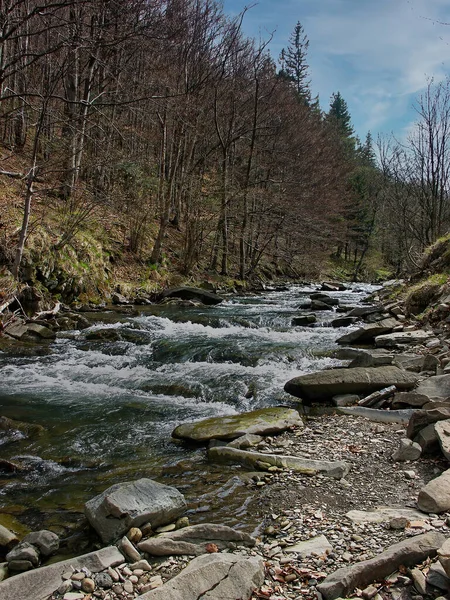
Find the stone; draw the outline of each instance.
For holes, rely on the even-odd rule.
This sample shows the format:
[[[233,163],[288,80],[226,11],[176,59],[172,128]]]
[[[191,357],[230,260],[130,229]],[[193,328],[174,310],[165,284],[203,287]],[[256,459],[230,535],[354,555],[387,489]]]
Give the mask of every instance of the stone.
[[[317,586],[318,590],[326,600],[334,600],[340,597],[344,597],[356,588],[363,589],[372,582],[386,579],[390,574],[402,565],[406,567],[415,565],[430,557],[434,557],[446,538],[443,534],[434,531],[408,538],[391,546],[380,554],[371,559],[350,565],[339,569],[327,577],[322,583]]]
[[[309,306],[310,309],[314,311],[331,311],[333,310],[333,306],[326,302],[319,300],[311,300],[311,302]]]
[[[15,559],[17,560],[12,560],[8,562],[8,568],[10,572],[17,571],[17,572],[21,572],[28,571],[35,568],[36,565],[32,564],[34,563],[29,560],[21,559]]]
[[[354,407],[339,407],[338,411],[343,414],[354,416],[359,416],[364,417],[373,422],[386,423],[397,423],[406,426],[409,422],[414,411],[414,409],[395,410],[383,410],[364,407],[356,406]]]
[[[26,337],[36,337],[44,339],[52,340],[56,338],[56,333],[47,327],[36,323],[28,323],[26,326],[27,331],[26,332]]]
[[[83,591],[87,593],[92,593],[95,589],[95,583],[93,579],[89,578],[85,578],[82,582],[81,586]]]
[[[435,424],[431,422],[431,424],[420,430],[418,434],[414,437],[414,441],[420,445],[422,449],[422,454],[433,454],[439,451],[439,444],[437,435],[435,429]]]
[[[418,508],[424,512],[438,514],[450,510],[450,469],[445,471],[438,477],[430,481],[425,487],[420,490],[418,498]]]
[[[108,568],[108,573],[98,573],[95,577],[95,582],[97,586],[103,589],[110,589],[115,581],[119,581],[119,577],[115,578],[110,574],[110,570]],[[122,560],[123,558],[121,554]]]
[[[138,600],[197,600],[201,598],[205,600],[220,600],[232,599],[249,600],[254,590],[258,589],[264,583],[264,565],[262,559],[257,557],[247,558],[233,554],[216,553],[201,556],[192,560],[182,572],[163,585],[140,596]]]
[[[39,553],[36,547],[26,542],[22,541],[9,552],[6,556],[6,560],[9,564],[14,561],[27,561],[31,562],[33,566],[37,566],[39,563]]]
[[[176,529],[176,525],[175,523],[171,523],[171,524],[164,526],[158,527],[155,531],[155,533],[159,534],[173,531]]]
[[[417,443],[407,438],[400,439],[400,447],[396,450],[392,456],[392,460],[401,462],[404,461],[413,461],[418,459],[421,455],[422,450],[421,446]]]
[[[406,345],[408,344],[413,345],[424,344],[435,336],[432,332],[421,330],[416,330],[414,331],[410,331],[396,332],[377,336],[375,339],[375,343],[376,347],[388,348],[392,348],[398,345]]]
[[[247,434],[270,435],[282,432],[293,427],[302,427],[303,423],[297,410],[282,407],[260,409],[253,411],[236,415],[221,417],[214,417],[191,423],[187,423],[177,426],[171,435],[175,438],[185,439],[199,443],[203,443],[212,439],[225,440],[232,440]]]
[[[284,551],[288,553],[297,553],[302,559],[312,555],[323,556],[333,551],[333,547],[324,535],[320,535],[304,541],[302,541],[292,546],[285,546]]]
[[[394,359],[392,363],[402,369],[418,373],[422,371],[424,362],[424,356],[420,355],[412,354],[398,354]]]
[[[366,317],[366,316],[384,312],[384,307],[380,304],[374,304],[376,305],[360,306],[354,307],[348,314],[347,316]]]
[[[121,541],[119,547],[120,549],[127,558],[135,563],[141,559],[141,555],[130,541],[125,535]]]
[[[162,299],[169,298],[179,298],[185,300],[197,300],[206,305],[216,305],[222,302],[223,298],[211,292],[197,288],[187,287],[180,287],[166,290],[162,295]]]
[[[224,525],[204,523],[198,525],[188,526],[173,532],[167,533],[145,540],[138,544],[140,550],[155,556],[160,556],[176,554],[199,555],[207,553],[207,544],[215,544],[221,550],[228,548],[233,547],[237,544],[252,547],[255,545],[256,541],[252,536]]]
[[[356,350],[357,352],[350,364],[349,363],[348,368],[363,367],[376,367],[390,365],[393,363],[394,358],[394,354],[378,349],[363,349],[361,348]]]
[[[0,596],[2,600],[16,600],[33,598],[33,600],[47,600],[50,595],[61,585],[61,579],[63,574],[70,570],[84,567],[88,569],[92,572],[97,572],[102,571],[110,566],[114,566],[123,563],[123,556],[116,547],[107,547],[100,550],[64,561],[58,562],[45,567],[19,574],[9,578],[0,584]]]
[[[449,461],[450,459],[450,419],[448,420],[440,421],[435,423],[434,427],[436,435],[438,439],[439,444],[443,454]]]
[[[441,375],[429,377],[420,383],[415,391],[418,393],[426,395],[430,400],[444,400],[450,396],[450,374],[446,375]]]
[[[430,400],[427,396],[423,394],[419,394],[415,392],[397,392],[394,396],[393,402],[392,404],[393,408],[400,408],[406,406],[416,407],[420,408],[426,404]]]
[[[42,531],[33,532],[25,536],[22,541],[27,542],[37,547],[42,555],[46,557],[51,555],[55,553],[59,548],[59,540],[58,536],[54,532],[46,530],[40,530]]]
[[[356,343],[361,344],[373,341],[377,336],[391,332],[399,323],[395,318],[389,318],[370,324],[366,325],[343,336],[337,339],[336,342],[340,345],[354,344]],[[351,312],[348,316],[353,316]]]
[[[349,470],[349,466],[344,461],[331,461],[307,459],[297,457],[240,450],[227,447],[216,447],[208,449],[208,458],[215,461],[240,463],[253,468],[260,468],[267,470],[268,466],[274,466],[283,469],[289,469],[307,475],[314,475],[318,473],[323,473],[324,475],[338,479],[345,477]]]
[[[259,435],[251,434],[247,434],[240,437],[228,443],[228,446],[233,448],[244,449],[255,446],[263,441],[263,437]]]
[[[414,584],[414,586],[419,593],[423,595],[427,595],[426,579],[424,574],[419,568],[415,568],[411,570],[410,574]]]
[[[346,513],[346,517],[350,519],[352,522],[361,524],[374,523],[390,523],[392,519],[398,519],[403,518],[407,520],[408,522],[423,518],[423,514],[413,509],[390,507],[384,507],[382,506],[370,511],[352,510]]]
[[[407,435],[409,438],[414,440],[417,434],[423,429],[429,425],[441,421],[450,419],[450,408],[435,408],[437,409],[425,410],[415,410],[409,421],[407,429]]]
[[[342,369],[326,370],[297,377],[285,383],[284,389],[287,393],[300,398],[304,401],[318,401],[323,402],[330,399],[335,395],[348,394],[366,395],[384,388],[394,385],[399,389],[406,390],[413,388],[417,381],[417,376],[411,373],[403,371],[393,366],[366,368],[361,367]]]
[[[136,527],[132,527],[127,533],[126,535],[130,542],[135,544],[142,540],[143,535],[141,529],[140,529]]]
[[[355,405],[357,404],[359,400],[359,396],[354,394],[346,394],[342,395],[332,396],[332,402],[335,406],[339,407],[344,406],[350,406]]]
[[[312,324],[316,322],[317,318],[315,314],[306,314],[306,315],[294,317],[290,323],[294,326],[307,326]]]
[[[448,577],[450,577],[450,538],[446,540],[438,550],[438,558]]]
[[[14,533],[5,527],[0,524],[0,546],[4,547],[10,550],[14,546],[19,542],[19,540],[15,533]]]
[[[433,563],[430,567],[426,577],[426,583],[431,586],[436,587],[447,592],[450,591],[450,580],[443,567],[440,562],[436,562],[438,563]]]
[[[129,302],[127,298],[121,294],[117,292],[113,292],[111,296],[111,300],[113,304],[118,305],[124,305],[129,304]]]
[[[348,316],[344,316],[335,319],[331,321],[331,325],[333,328],[348,327],[354,324],[358,321],[357,317]]]
[[[184,497],[176,488],[161,484],[149,479],[144,478],[139,480],[113,485],[101,494],[88,501],[85,505],[85,514],[91,524],[105,543],[112,541],[123,535],[132,527],[137,527],[150,521],[154,527],[166,524],[173,521],[185,511],[186,505]]]

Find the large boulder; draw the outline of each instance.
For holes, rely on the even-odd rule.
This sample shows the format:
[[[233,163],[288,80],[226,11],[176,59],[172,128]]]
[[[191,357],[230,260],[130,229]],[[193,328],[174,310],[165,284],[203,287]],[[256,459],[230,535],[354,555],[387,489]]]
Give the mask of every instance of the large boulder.
[[[373,341],[377,336],[391,332],[394,328],[400,324],[395,318],[387,318],[375,323],[366,325],[343,336],[338,339],[337,343],[341,345],[356,343],[362,344]]]
[[[215,553],[201,556],[192,560],[182,572],[161,587],[139,596],[139,600],[197,600],[201,598],[205,600],[220,600],[232,599],[249,600],[253,592],[264,583],[264,565],[261,558],[253,557],[248,559],[238,555],[223,553]]]
[[[287,382],[284,387],[285,392],[300,398],[304,401],[329,401],[334,395],[349,394],[367,395],[375,391],[394,385],[400,390],[408,390],[414,387],[417,381],[417,376],[393,366],[384,366],[375,368],[355,368],[327,370],[300,376]]]
[[[435,423],[435,430],[442,452],[447,459],[450,460],[450,420],[444,420]]]
[[[438,514],[450,510],[450,469],[445,471],[438,477],[432,480],[419,492],[418,501],[418,508],[424,512],[429,513],[434,513]]]
[[[104,543],[108,543],[122,536],[132,527],[137,527],[149,521],[154,528],[172,522],[186,510],[186,503],[184,497],[176,488],[162,484],[145,478],[134,481],[121,483],[112,486],[99,495],[88,501],[85,505],[85,514],[91,525],[97,532]]]
[[[184,439],[198,443],[203,443],[212,439],[229,440],[235,439],[246,434],[269,435],[282,432],[295,426],[304,426],[299,414],[296,410],[283,407],[274,407],[261,409],[236,415],[221,417],[213,417],[201,421],[183,424],[176,427],[172,434],[173,438]]]
[[[199,555],[208,553],[208,544],[214,544],[221,550],[238,545],[254,546],[256,542],[254,538],[244,532],[239,531],[224,525],[205,523],[186,527],[172,532],[164,533],[156,537],[152,537],[138,544],[138,548],[142,551],[155,556],[178,555]]]
[[[445,541],[445,536],[437,532],[428,532],[428,533],[409,538],[391,546],[386,550],[372,559],[353,564],[339,569],[327,577],[322,583],[317,586],[318,590],[326,600],[333,600],[340,597],[344,598],[356,588],[363,589],[372,582],[386,579],[390,574],[398,569],[402,565],[406,567],[418,564],[427,558],[436,556],[438,550]]]
[[[169,298],[179,298],[185,300],[197,300],[207,305],[215,305],[222,302],[223,298],[211,292],[197,288],[189,287],[180,287],[166,290],[162,295],[162,299]]]

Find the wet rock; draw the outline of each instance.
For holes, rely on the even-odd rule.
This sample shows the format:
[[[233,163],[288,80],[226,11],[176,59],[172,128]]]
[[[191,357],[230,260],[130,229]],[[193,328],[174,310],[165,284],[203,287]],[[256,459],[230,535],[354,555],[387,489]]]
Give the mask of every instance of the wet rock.
[[[399,323],[396,319],[392,318],[384,319],[376,323],[366,325],[343,336],[337,339],[336,342],[341,345],[352,344],[357,343],[361,344],[373,341],[378,336],[382,334],[391,332]],[[350,312],[347,316],[351,316]]]
[[[344,327],[348,327],[352,325],[358,321],[358,317],[345,316],[344,317],[340,317],[333,320],[332,319],[331,325],[332,327],[337,328]]]
[[[435,423],[434,427],[438,442],[443,453],[447,460],[450,460],[450,420],[438,421],[440,422]]]
[[[312,300],[309,306],[310,310],[317,311],[331,311],[333,310],[333,306],[328,303],[325,302],[320,300]]]
[[[36,547],[26,542],[21,542],[11,550],[6,556],[6,560],[9,564],[9,568],[13,568],[11,563],[15,561],[29,561],[33,566],[37,566],[39,563],[39,553]]]
[[[386,550],[374,558],[339,569],[327,577],[324,582],[317,586],[318,591],[328,600],[333,600],[339,597],[343,597],[357,588],[363,589],[372,581],[383,580],[401,565],[408,566],[416,565],[429,557],[434,557],[445,540],[445,535],[435,532],[428,533],[409,538],[391,546]]]
[[[106,329],[103,329],[92,331],[86,334],[86,340],[91,341],[110,341],[112,342],[119,341],[121,338],[120,332],[114,328],[110,328]]]
[[[162,296],[164,298],[179,298],[183,300],[197,300],[204,304],[209,305],[215,305],[220,303],[224,300],[219,296],[211,292],[197,288],[187,287],[180,287],[178,288],[173,288],[165,291]]]
[[[253,547],[257,541],[252,537],[245,533],[223,525],[205,523],[186,527],[176,531],[163,534],[157,537],[148,539],[138,544],[140,550],[156,556],[160,556],[176,554],[199,555],[206,553],[208,544],[214,544],[221,550],[232,547],[236,544]]]
[[[287,456],[275,454],[269,454],[247,451],[227,447],[217,447],[208,449],[208,457],[212,460],[223,462],[231,462],[243,464],[255,468],[266,469],[272,466],[283,469],[290,469],[294,471],[308,475],[314,475],[318,473],[323,473],[324,475],[338,479],[345,477],[349,470],[349,466],[344,461],[331,461],[308,459],[291,456]]]
[[[295,317],[294,317],[290,323],[294,326],[307,326],[316,322],[317,318],[315,314],[309,314],[301,316]]]
[[[248,433],[263,435],[268,435],[282,432],[295,426],[302,427],[303,423],[297,410],[281,407],[265,408],[237,415],[209,418],[198,422],[182,424],[175,428],[172,434],[173,438],[185,439],[199,443],[208,441],[212,439],[231,440],[242,436]]]
[[[405,461],[411,461],[418,460],[421,455],[422,449],[420,445],[407,438],[405,438],[400,440],[400,445],[399,447],[392,456],[392,460],[400,462]]]
[[[366,395],[394,384],[399,390],[407,390],[413,388],[417,381],[417,377],[413,374],[401,370],[393,366],[385,366],[374,368],[358,368],[329,370],[303,375],[287,382],[284,387],[285,391],[305,401],[318,401],[322,402],[331,399],[334,395],[349,394]]]
[[[26,326],[27,331],[26,332],[26,337],[36,338],[51,340],[56,338],[55,332],[47,327],[36,323],[28,323]]]
[[[85,513],[90,523],[100,536],[103,541],[107,543],[123,535],[132,527],[138,527],[147,522],[151,522],[153,527],[171,522],[183,513],[186,508],[186,504],[183,495],[175,488],[161,484],[149,479],[140,479],[135,481],[118,484],[112,486],[85,504]]]
[[[140,596],[140,600],[197,600],[201,597],[208,598],[234,599],[249,600],[254,590],[259,588],[264,583],[264,566],[261,558],[254,557],[247,559],[240,556],[231,554],[216,553],[198,557],[192,561],[181,573],[159,588],[150,591]]]
[[[437,422],[450,419],[450,408],[436,408],[438,409],[426,410],[416,410],[412,415],[408,424],[407,431],[407,435],[409,438],[414,440],[418,433],[423,429],[429,425]]]
[[[42,555],[46,557],[51,555],[55,553],[59,548],[59,539],[57,535],[53,532],[46,530],[42,530],[37,532],[33,532],[29,534],[24,537],[23,542],[27,542],[37,547]]]
[[[129,304],[129,300],[121,294],[116,292],[114,292],[111,296],[111,300],[113,304],[118,305],[125,305]]]
[[[290,553],[297,553],[300,557],[304,558],[312,555],[316,555],[320,556],[332,552],[333,548],[329,541],[323,534],[298,543],[292,546],[288,546],[285,548],[285,552]]]
[[[418,508],[424,512],[438,514],[450,510],[450,469],[445,471],[438,477],[432,480],[419,492],[418,501]]]

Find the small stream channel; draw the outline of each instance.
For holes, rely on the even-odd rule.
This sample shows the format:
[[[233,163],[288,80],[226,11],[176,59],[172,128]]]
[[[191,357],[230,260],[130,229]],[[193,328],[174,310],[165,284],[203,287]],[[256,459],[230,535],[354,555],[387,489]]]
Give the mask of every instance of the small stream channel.
[[[8,526],[16,520],[31,528],[51,528],[64,537],[83,522],[83,503],[112,484],[145,476],[176,486],[185,494],[191,509],[191,522],[216,521],[252,530],[257,525],[247,513],[245,491],[240,494],[233,483],[225,485],[235,471],[230,467],[207,465],[203,449],[189,448],[171,441],[171,431],[180,423],[212,416],[228,415],[261,407],[280,404],[295,405],[295,399],[283,392],[284,383],[294,376],[340,364],[328,355],[335,346],[335,339],[347,331],[326,326],[337,314],[331,311],[316,313],[322,325],[312,328],[290,326],[293,316],[300,314],[299,306],[315,288],[293,286],[287,291],[232,297],[216,307],[192,308],[152,305],[127,315],[116,311],[85,314],[93,325],[87,330],[60,333],[56,341],[49,344],[16,345],[0,350],[0,415],[43,426],[43,434],[29,438],[0,431],[0,457],[26,466],[22,473],[0,474],[0,523]],[[345,292],[333,292],[343,305],[355,306],[374,288],[359,285]],[[88,332],[106,328],[116,330],[120,339],[113,341],[87,341]]]

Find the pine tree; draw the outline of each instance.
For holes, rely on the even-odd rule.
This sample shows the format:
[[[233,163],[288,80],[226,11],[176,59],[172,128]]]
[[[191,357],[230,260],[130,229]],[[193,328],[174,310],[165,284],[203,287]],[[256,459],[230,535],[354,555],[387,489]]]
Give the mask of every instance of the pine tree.
[[[309,73],[309,66],[306,61],[309,44],[309,41],[299,20],[289,38],[289,43],[286,49],[283,48],[280,54],[281,70],[279,75],[287,79],[292,82],[299,97],[306,105],[310,105],[311,99],[311,95]]]
[[[331,97],[330,108],[327,114],[327,120],[336,126],[340,134],[344,137],[350,138],[354,136],[354,132],[348,107],[346,102],[338,91],[337,93],[333,93]]]

